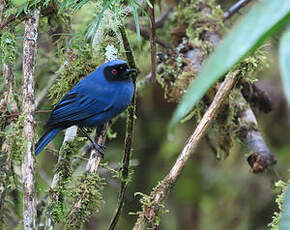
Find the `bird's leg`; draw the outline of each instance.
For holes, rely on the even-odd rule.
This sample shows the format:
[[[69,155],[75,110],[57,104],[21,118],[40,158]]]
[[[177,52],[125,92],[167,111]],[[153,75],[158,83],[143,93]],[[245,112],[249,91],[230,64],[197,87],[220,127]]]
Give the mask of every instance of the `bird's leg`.
[[[90,136],[87,132],[84,127],[80,127],[81,130],[84,134],[90,141],[94,147],[96,151],[100,154],[103,159],[104,157],[104,150],[103,146],[100,145],[95,142]]]
[[[97,126],[96,131],[96,138],[100,136],[102,131],[104,128],[105,124]]]

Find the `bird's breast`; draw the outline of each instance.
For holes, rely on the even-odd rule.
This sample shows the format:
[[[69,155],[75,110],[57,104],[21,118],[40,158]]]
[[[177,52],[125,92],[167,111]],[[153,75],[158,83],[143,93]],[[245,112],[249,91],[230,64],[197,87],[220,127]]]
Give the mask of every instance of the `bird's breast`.
[[[116,98],[115,102],[113,106],[119,111],[119,113],[123,111],[128,107],[132,100],[133,94],[134,93],[133,84],[126,84],[119,88],[116,93]]]

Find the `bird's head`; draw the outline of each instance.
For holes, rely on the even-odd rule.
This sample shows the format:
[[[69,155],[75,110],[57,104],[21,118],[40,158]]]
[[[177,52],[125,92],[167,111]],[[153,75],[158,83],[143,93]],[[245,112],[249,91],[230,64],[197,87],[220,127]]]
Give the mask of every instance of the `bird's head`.
[[[110,81],[120,81],[128,79],[131,75],[136,73],[137,72],[136,69],[129,69],[128,65],[127,65],[126,61],[118,59],[116,59],[106,63],[103,65],[104,69],[104,74],[107,80]]]

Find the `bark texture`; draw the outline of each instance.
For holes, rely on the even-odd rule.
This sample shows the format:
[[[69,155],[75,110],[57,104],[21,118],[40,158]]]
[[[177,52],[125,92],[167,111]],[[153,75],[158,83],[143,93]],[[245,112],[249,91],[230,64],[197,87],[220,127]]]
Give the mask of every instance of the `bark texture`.
[[[40,10],[36,9],[28,18],[25,22],[25,27],[23,49],[23,90],[22,111],[25,117],[24,119],[23,136],[24,141],[23,146],[22,171],[23,189],[24,194],[23,199],[23,222],[25,230],[37,229],[36,224],[36,219],[37,215],[36,208],[35,179],[35,167],[34,144],[34,129],[35,99],[35,84],[34,80],[35,74],[35,63],[37,42],[38,32],[38,27]]]

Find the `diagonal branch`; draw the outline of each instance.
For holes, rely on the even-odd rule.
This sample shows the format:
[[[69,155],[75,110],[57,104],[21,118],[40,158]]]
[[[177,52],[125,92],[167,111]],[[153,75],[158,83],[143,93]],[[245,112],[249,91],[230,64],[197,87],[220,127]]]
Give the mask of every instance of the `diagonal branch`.
[[[146,224],[149,223],[156,227],[156,216],[159,209],[162,205],[163,201],[174,185],[178,177],[181,173],[188,160],[193,153],[202,138],[205,134],[217,114],[218,110],[234,85],[237,80],[237,72],[230,72],[226,77],[215,96],[211,104],[196,128],[194,132],[187,142],[179,156],[174,165],[171,169],[169,173],[164,179],[152,192],[150,196],[150,205],[145,205],[144,203],[143,209],[140,213],[137,221],[134,227],[134,230],[138,230],[145,229]]]
[[[40,11],[39,9],[36,9],[28,18],[25,22],[25,27],[23,49],[23,93],[22,110],[25,116],[24,119],[23,135],[24,141],[23,148],[22,169],[23,191],[24,191],[23,200],[23,217],[24,229],[36,229],[36,205],[35,182],[35,167],[34,144],[34,131],[35,95],[35,84],[34,80],[35,72],[36,48],[37,47],[38,27]]]

